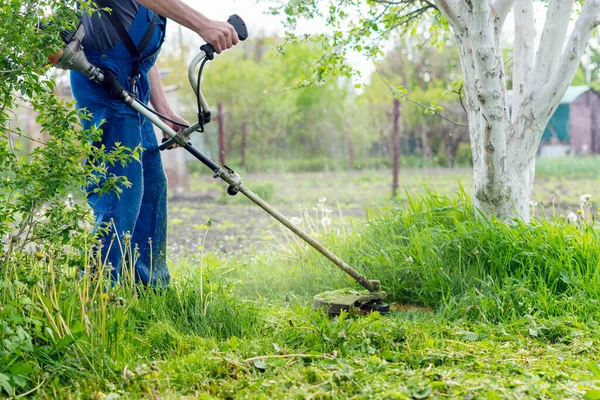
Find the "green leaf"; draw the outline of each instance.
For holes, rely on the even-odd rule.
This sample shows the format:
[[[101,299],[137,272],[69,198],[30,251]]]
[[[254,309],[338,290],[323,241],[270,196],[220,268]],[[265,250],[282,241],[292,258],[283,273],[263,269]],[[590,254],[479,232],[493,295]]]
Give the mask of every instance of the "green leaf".
[[[600,390],[588,390],[584,395],[584,400],[600,400]]]
[[[253,361],[253,365],[259,370],[261,371],[265,371],[268,367],[268,365],[265,360],[261,359],[260,359]]]
[[[287,361],[286,359],[281,358],[277,358],[270,361],[268,365],[275,367],[282,367],[286,365]]]
[[[14,394],[14,390],[10,383],[10,379],[7,375],[0,373],[0,388],[4,390],[7,394],[12,395]]]
[[[462,339],[464,341],[475,341],[479,340],[479,335],[478,335],[475,333],[468,331],[459,331],[454,334],[461,337],[459,338]]]
[[[239,345],[239,340],[236,336],[233,336],[229,339],[229,343],[231,350],[236,351]]]
[[[77,332],[70,335],[68,335],[59,340],[56,344],[54,349],[54,353],[58,353],[61,352],[77,341],[83,334],[83,332]]]

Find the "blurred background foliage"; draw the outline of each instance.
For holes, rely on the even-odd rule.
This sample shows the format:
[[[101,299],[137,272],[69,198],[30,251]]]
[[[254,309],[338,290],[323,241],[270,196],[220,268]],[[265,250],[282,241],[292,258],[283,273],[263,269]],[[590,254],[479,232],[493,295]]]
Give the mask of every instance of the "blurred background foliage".
[[[407,100],[401,104],[401,152],[404,166],[471,166],[465,113],[461,105],[458,54],[451,42],[441,46],[421,43],[417,37],[397,43],[376,66],[368,84],[357,84],[353,77],[337,76],[314,82],[314,71],[321,65],[314,61],[315,54],[323,54],[325,44],[318,40],[306,40],[300,43],[286,44],[282,38],[257,34],[238,49],[221,55],[205,69],[202,89],[212,108],[215,120],[217,103],[223,103],[228,158],[234,165],[242,155],[244,124],[246,132],[247,169],[253,170],[270,168],[266,158],[303,161],[291,169],[301,171],[363,168],[388,168],[392,158],[393,110],[394,91],[400,86],[407,90]],[[189,120],[195,120],[195,101],[185,73],[190,56],[195,50],[181,33],[178,42],[165,51],[160,60],[161,70],[171,71],[165,80],[168,85],[177,85],[181,114]],[[198,143],[214,155],[218,150],[216,141],[217,123],[208,125],[206,137]],[[431,113],[432,106],[436,106],[443,117]]]

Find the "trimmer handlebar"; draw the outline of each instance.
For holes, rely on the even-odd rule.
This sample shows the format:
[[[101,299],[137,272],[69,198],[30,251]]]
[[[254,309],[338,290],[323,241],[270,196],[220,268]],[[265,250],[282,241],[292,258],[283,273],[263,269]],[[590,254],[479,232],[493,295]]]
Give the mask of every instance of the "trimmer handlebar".
[[[203,94],[197,87],[199,85],[197,72],[198,66],[206,60],[211,60],[214,58],[215,50],[211,44],[207,43],[200,47],[200,52],[191,62],[188,69],[188,79],[193,90],[198,97],[198,101],[201,108],[199,118],[203,120],[201,125],[210,121],[210,108]],[[246,24],[240,16],[235,14],[230,16],[227,22],[234,27],[238,35],[239,41],[245,41],[249,36]],[[174,136],[169,139],[165,139],[159,147],[160,151],[170,149],[174,144],[185,145],[186,140],[178,140]],[[179,138],[183,138],[187,137],[198,128],[198,123],[190,128],[178,132]]]
[[[209,43],[207,43],[200,47],[200,52],[192,61],[188,69],[188,77],[190,84],[196,93],[197,80],[196,75],[196,70],[199,64],[206,58],[210,60],[214,59],[215,48]],[[226,21],[234,27],[238,35],[239,41],[245,41],[249,36],[246,24],[241,17],[236,14],[233,15]],[[203,108],[208,111],[209,108],[203,95],[200,93]]]

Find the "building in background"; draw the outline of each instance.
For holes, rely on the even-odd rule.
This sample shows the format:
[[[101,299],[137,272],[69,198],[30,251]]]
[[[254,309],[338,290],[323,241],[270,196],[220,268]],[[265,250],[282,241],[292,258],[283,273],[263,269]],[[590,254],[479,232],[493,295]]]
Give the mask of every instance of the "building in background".
[[[570,143],[571,152],[578,155],[593,154],[600,154],[600,94],[587,86],[576,86],[569,88],[559,107],[568,106],[567,126]],[[553,115],[551,122],[557,117],[558,111]],[[567,113],[563,111],[562,114]]]
[[[600,154],[600,94],[588,86],[570,86],[567,90],[555,112],[552,116],[543,134],[538,153],[539,156],[554,156],[577,155]],[[512,104],[512,91],[508,92],[509,104]]]

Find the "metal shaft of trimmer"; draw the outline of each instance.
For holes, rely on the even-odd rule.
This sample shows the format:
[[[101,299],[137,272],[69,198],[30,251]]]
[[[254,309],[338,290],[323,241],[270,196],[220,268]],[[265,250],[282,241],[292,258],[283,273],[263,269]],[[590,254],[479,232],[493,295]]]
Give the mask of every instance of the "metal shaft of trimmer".
[[[371,292],[378,292],[381,290],[379,281],[371,280],[359,273],[326,248],[319,242],[293,223],[287,218],[264,200],[242,184],[240,176],[232,170],[227,167],[221,167],[211,159],[191,144],[187,143],[184,148],[215,173],[215,178],[220,178],[230,185],[228,190],[230,194],[241,193],[272,216],[316,250],[326,257],[342,270],[352,277],[361,285]],[[130,96],[126,96],[124,100],[129,104],[137,111],[151,121],[153,124],[173,138],[177,137],[177,132],[167,125],[158,117],[149,111],[144,107],[134,98]]]

